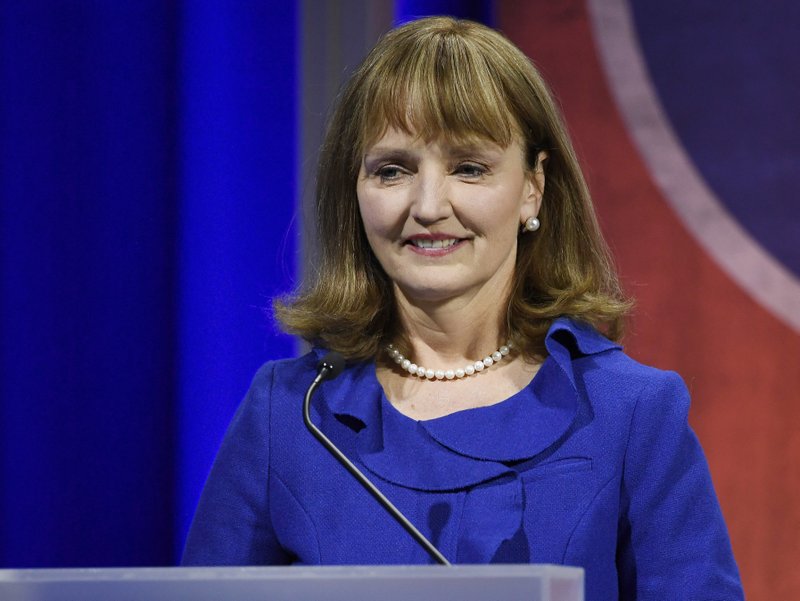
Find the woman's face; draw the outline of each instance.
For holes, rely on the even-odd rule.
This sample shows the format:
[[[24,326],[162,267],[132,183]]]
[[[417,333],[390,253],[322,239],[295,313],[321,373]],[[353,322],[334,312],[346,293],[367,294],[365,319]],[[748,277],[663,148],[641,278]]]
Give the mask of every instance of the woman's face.
[[[520,224],[538,214],[545,177],[540,168],[535,174],[527,171],[522,148],[517,141],[504,149],[487,140],[462,145],[443,138],[429,143],[415,136],[390,128],[382,138],[366,149],[357,183],[357,194],[362,221],[372,250],[401,295],[410,301],[444,301],[458,298],[468,301],[478,298],[491,302],[503,302],[513,276]]]

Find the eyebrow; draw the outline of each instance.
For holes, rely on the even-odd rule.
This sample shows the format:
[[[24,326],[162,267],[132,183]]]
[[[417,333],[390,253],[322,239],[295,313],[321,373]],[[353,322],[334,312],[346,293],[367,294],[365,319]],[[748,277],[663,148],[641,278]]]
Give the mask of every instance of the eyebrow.
[[[408,161],[412,160],[416,157],[417,153],[404,149],[389,147],[384,147],[376,146],[368,150],[365,154],[363,162],[367,166],[379,161]]]
[[[447,146],[446,149],[449,156],[457,158],[468,158],[473,156],[490,158],[499,157],[505,152],[505,149],[494,145],[489,146],[473,144],[467,145],[455,145]]]
[[[407,157],[414,156],[416,152],[404,148],[400,148],[389,146],[381,147],[383,146],[376,146],[368,149],[364,156],[390,156]]]
[[[443,148],[447,156],[460,159],[467,158],[474,156],[497,157],[503,154],[505,150],[501,147],[494,144],[485,145],[477,144],[444,144]],[[403,148],[397,148],[390,146],[376,146],[369,149],[364,156],[364,163],[366,164],[381,160],[390,160],[405,161],[412,160],[417,156],[417,152]]]

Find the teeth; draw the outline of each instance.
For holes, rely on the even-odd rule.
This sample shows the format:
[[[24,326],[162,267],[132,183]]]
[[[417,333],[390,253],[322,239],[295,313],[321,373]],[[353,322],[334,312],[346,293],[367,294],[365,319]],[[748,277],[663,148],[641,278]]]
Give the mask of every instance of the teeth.
[[[458,239],[452,238],[454,239],[437,240],[415,239],[412,240],[412,243],[416,246],[420,248],[429,248],[436,249],[447,248],[452,246],[458,242]]]

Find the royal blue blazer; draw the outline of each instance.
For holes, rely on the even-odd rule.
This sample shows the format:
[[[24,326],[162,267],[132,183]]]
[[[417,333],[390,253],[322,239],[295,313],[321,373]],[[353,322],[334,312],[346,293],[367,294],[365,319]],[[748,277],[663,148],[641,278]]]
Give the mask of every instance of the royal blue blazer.
[[[350,364],[337,379],[323,383],[313,401],[312,420],[378,485],[387,496],[452,563],[548,563],[585,567],[587,600],[734,600],[743,598],[738,572],[702,450],[687,423],[688,394],[678,375],[642,366],[589,326],[559,318],[545,338],[549,355],[528,387],[504,402],[420,422],[400,414],[385,397],[371,362]],[[184,565],[343,564],[419,564],[432,560],[307,431],[302,421],[302,401],[323,350],[315,350],[300,359],[269,362],[260,369],[227,432],[203,492],[186,542]]]

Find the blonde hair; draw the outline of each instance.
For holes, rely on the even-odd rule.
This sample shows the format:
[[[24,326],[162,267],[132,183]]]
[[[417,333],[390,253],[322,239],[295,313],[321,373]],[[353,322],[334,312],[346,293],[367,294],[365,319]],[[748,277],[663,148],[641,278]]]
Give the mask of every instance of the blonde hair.
[[[419,133],[427,140],[441,138],[460,140],[488,139],[504,148],[521,137],[529,170],[535,168],[540,151],[546,151],[546,185],[539,217],[542,225],[538,232],[519,235],[513,287],[508,304],[506,329],[509,339],[529,358],[545,357],[544,337],[554,318],[565,315],[590,323],[615,339],[622,334],[622,318],[631,305],[622,295],[607,247],[601,235],[587,188],[562,120],[545,83],[529,59],[500,33],[477,23],[435,16],[410,22],[385,34],[346,84],[332,115],[321,152],[317,181],[316,205],[320,262],[316,274],[302,291],[274,302],[276,316],[287,331],[343,354],[350,359],[373,359],[384,343],[403,337],[398,328],[392,283],[369,247],[360,216],[355,189],[364,150],[391,127],[410,133]]]

